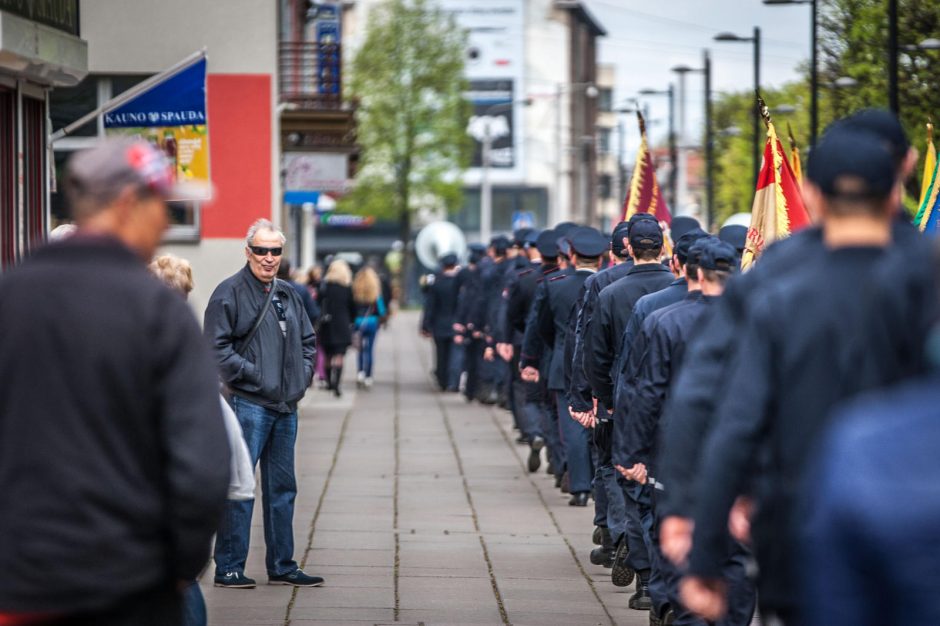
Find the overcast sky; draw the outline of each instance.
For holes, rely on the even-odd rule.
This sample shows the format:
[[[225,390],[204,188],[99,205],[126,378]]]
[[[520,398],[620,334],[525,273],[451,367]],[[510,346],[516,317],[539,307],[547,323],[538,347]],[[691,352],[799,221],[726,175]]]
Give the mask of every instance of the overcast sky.
[[[761,82],[765,85],[776,85],[798,79],[797,69],[800,63],[809,61],[810,15],[808,5],[766,6],[759,0],[585,0],[594,16],[608,32],[607,36],[600,39],[599,61],[615,65],[617,80],[614,103],[618,105],[644,88],[665,89],[670,81],[677,83],[677,75],[669,70],[680,63],[696,68],[702,67],[702,52],[706,47],[712,52],[712,88],[714,92],[751,89],[753,84],[753,45],[741,42],[729,43],[712,41],[715,34],[726,30],[742,36],[751,36],[754,26],[761,27]],[[698,138],[701,132],[704,87],[701,74],[689,74],[687,80],[687,133]],[[665,139],[668,108],[666,97],[648,97],[651,119],[663,121],[650,129],[651,140]],[[635,122],[629,119],[630,128],[627,133],[627,161],[639,145]]]

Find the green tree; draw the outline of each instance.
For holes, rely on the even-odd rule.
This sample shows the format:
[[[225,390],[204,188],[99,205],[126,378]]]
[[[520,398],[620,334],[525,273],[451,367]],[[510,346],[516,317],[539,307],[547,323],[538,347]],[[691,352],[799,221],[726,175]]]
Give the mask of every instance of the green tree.
[[[358,104],[356,115],[358,139],[362,152],[353,190],[341,201],[341,207],[354,212],[397,220],[402,241],[410,239],[412,214],[418,208],[442,208],[452,212],[460,205],[462,194],[460,175],[469,163],[471,142],[466,132],[471,107],[465,99],[464,61],[465,37],[452,18],[426,0],[388,0],[370,11],[364,42],[352,61],[347,84],[348,96]]]

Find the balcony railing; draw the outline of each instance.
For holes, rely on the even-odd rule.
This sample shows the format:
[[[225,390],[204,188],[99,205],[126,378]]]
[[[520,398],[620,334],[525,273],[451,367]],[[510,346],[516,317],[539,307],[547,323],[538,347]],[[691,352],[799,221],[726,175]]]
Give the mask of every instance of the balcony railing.
[[[279,65],[280,97],[281,101],[296,104],[300,109],[327,110],[337,110],[341,108],[342,98],[341,68],[342,66],[341,45],[329,43],[281,41],[279,45]]]

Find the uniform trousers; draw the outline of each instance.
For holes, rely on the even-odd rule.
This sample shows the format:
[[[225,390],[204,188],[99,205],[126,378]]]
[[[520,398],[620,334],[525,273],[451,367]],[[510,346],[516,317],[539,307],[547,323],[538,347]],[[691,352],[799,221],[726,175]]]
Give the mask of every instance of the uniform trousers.
[[[435,367],[435,376],[437,384],[441,390],[450,389],[450,374],[451,352],[454,345],[453,341],[453,337],[435,337],[434,340],[436,350]]]
[[[475,399],[480,387],[480,364],[482,359],[484,344],[484,340],[480,338],[469,338],[466,343],[464,362],[467,376],[464,393],[468,400]]]
[[[591,432],[571,417],[568,407],[568,403],[565,392],[556,391],[556,407],[563,446],[566,454],[571,493],[591,492],[594,470],[590,449]]]
[[[609,420],[598,421],[594,429],[593,448],[596,455],[595,462],[594,488],[596,505],[598,505],[603,501],[604,510],[603,515],[606,524],[598,524],[597,521],[602,514],[598,506],[596,506],[595,519],[595,525],[606,525],[614,542],[618,543],[625,533],[627,524],[626,505],[624,494],[617,481],[618,472],[613,466],[611,455],[611,449],[613,430],[613,422]],[[603,415],[603,407],[599,407],[598,413]]]
[[[464,356],[466,348],[463,344],[459,344],[453,343],[450,352],[450,361],[448,369],[448,381],[447,388],[453,390],[458,390],[460,386],[460,381],[464,367]]]

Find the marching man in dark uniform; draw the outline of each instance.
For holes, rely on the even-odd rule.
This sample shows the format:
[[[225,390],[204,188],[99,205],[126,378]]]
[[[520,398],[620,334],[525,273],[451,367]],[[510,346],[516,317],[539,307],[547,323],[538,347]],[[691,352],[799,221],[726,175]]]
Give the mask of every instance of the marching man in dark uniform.
[[[579,291],[584,281],[599,268],[601,256],[608,246],[607,241],[599,232],[591,228],[579,228],[570,235],[571,258],[575,274],[555,277],[546,283],[545,298],[540,301],[536,316],[539,331],[545,343],[554,347],[549,375],[548,387],[555,395],[559,426],[563,434],[572,496],[569,503],[573,506],[587,506],[593,475],[593,469],[589,448],[589,432],[586,427],[575,421],[569,413],[564,374],[564,344],[569,328],[569,318],[574,313]],[[539,364],[534,361],[523,358],[523,366],[534,368]]]
[[[435,375],[439,388],[443,391],[458,391],[453,384],[454,378],[451,373],[452,359],[452,351],[455,346],[454,341],[458,290],[457,275],[459,270],[457,256],[453,253],[444,255],[440,260],[441,270],[435,274],[426,291],[424,313],[421,325],[422,333],[433,338],[435,345]]]
[[[466,373],[464,392],[467,402],[471,402],[475,398],[479,388],[479,365],[482,358],[484,340],[482,330],[478,328],[476,316],[477,304],[481,297],[481,264],[486,258],[486,251],[482,244],[471,244],[468,260],[468,266],[458,272],[456,279],[458,293],[456,317],[454,329],[456,334],[454,340],[463,353],[463,369]]]

